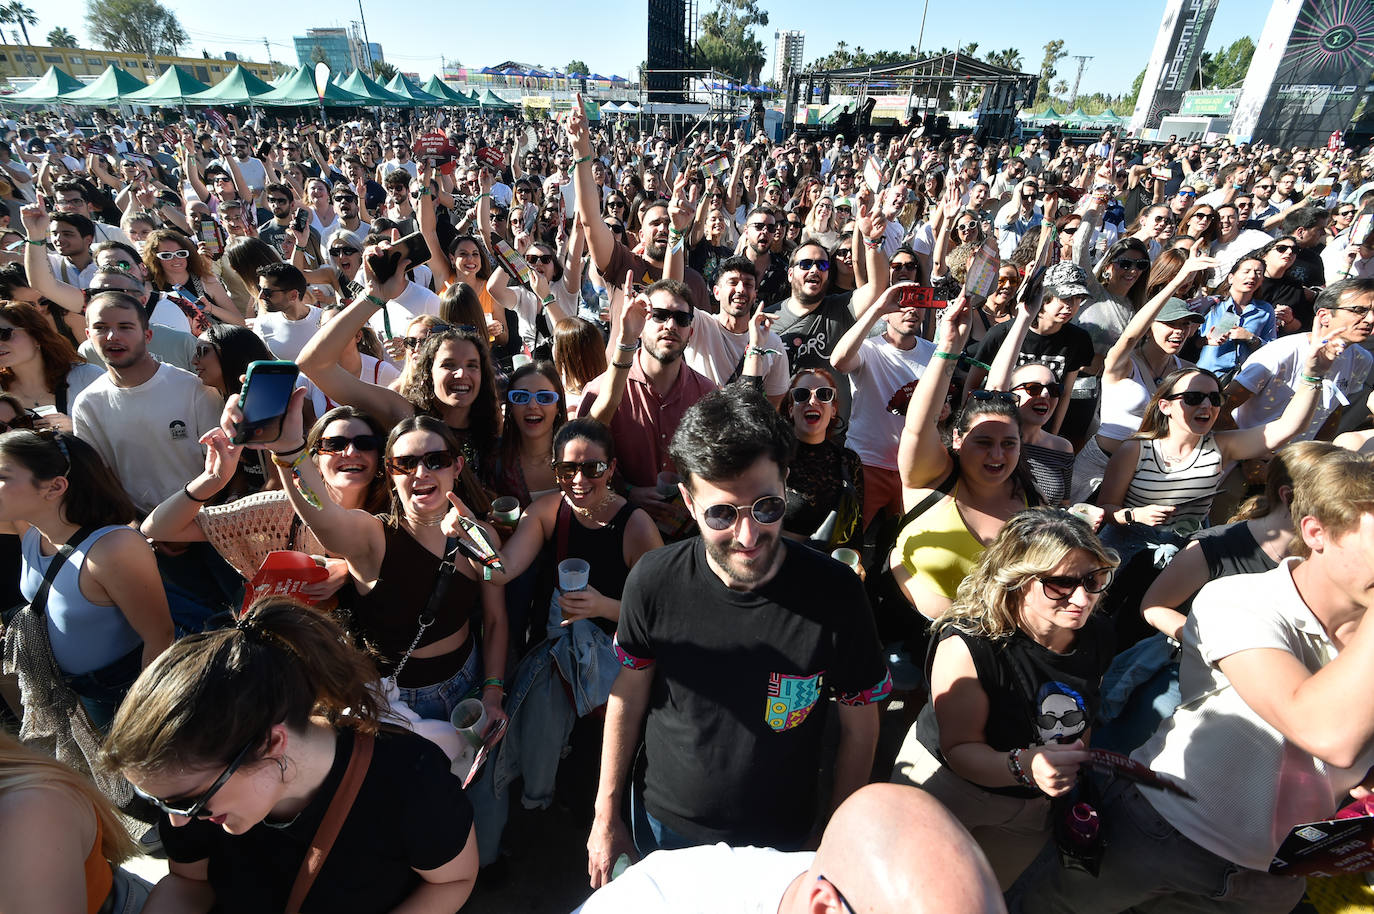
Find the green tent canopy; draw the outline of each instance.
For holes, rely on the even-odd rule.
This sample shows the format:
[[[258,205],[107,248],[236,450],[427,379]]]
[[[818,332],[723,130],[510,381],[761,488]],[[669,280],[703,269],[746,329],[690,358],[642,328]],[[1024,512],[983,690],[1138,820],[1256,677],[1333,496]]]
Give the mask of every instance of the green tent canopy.
[[[367,99],[367,104],[386,107],[412,107],[411,100],[392,92],[364,74],[359,69],[355,69],[339,82],[338,86],[347,91]]]
[[[63,94],[83,89],[86,85],[56,66],[51,66],[34,85],[23,91],[2,98],[3,102],[15,104],[38,105],[58,102]]]
[[[126,100],[130,94],[149,87],[143,80],[118,66],[110,65],[95,81],[82,88],[63,95],[60,100],[65,103],[100,105]]]
[[[158,106],[163,105],[169,106],[186,104],[192,96],[207,91],[209,87],[178,66],[171,66],[166,70],[152,83],[126,96],[124,100],[134,103]]]
[[[1032,116],[1037,120],[1058,120],[1062,118],[1062,115],[1055,111],[1052,106],[1040,114]]]
[[[302,68],[282,83],[254,99],[254,104],[291,107],[303,107],[320,104],[321,100],[316,88],[313,74]],[[332,83],[326,83],[323,104],[327,107],[352,106],[368,106],[376,104],[364,96],[356,94]]]
[[[217,83],[205,91],[186,100],[188,104],[201,105],[244,105],[256,103],[256,98],[274,91],[273,87],[238,64]]]
[[[514,109],[518,106],[499,97],[489,87],[479,99],[479,103],[483,107],[499,109]]]
[[[413,106],[429,106],[434,107],[446,105],[447,100],[432,95],[419,88],[398,72],[385,86],[386,90],[409,101]]]
[[[289,68],[270,81],[269,85],[275,88],[291,78],[303,67],[299,67]]]
[[[1064,120],[1086,121],[1091,119],[1080,106],[1064,116]]]
[[[420,88],[428,94],[444,100],[455,106],[473,106],[473,100],[465,94],[452,88],[442,81],[438,76],[434,75]]]

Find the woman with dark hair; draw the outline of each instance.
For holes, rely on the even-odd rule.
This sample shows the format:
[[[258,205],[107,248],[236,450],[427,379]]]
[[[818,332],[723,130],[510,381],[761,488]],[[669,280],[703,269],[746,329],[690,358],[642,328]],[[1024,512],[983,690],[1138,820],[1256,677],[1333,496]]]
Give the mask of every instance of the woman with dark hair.
[[[899,445],[898,461],[906,512],[889,563],[899,587],[915,608],[932,620],[949,608],[960,580],[973,568],[983,551],[1011,516],[1038,498],[1017,473],[1021,441],[1020,416],[1014,396],[1009,393],[974,391],[954,423],[951,447],[947,448],[937,426],[957,359],[967,337],[972,319],[970,305],[962,296],[949,304],[939,330],[936,357],[920,378],[909,403]]]
[[[1097,708],[1100,680],[1113,655],[1110,622],[1092,613],[1118,562],[1080,518],[1050,508],[1031,508],[1011,516],[960,584],[953,602],[935,620],[925,666],[931,698],[910,730],[896,758],[892,780],[917,786],[935,796],[967,829],[986,855],[1000,886],[1005,890],[1035,857],[1052,833],[1051,799],[1072,791],[1082,763],[1087,761],[1086,740]]]
[[[1278,334],[1283,335],[1312,329],[1315,314],[1312,304],[1307,300],[1304,288],[1299,280],[1288,275],[1290,270],[1297,261],[1297,241],[1292,235],[1282,235],[1252,254],[1262,259],[1264,266],[1264,280],[1255,297],[1273,306]]]
[[[551,345],[552,325],[558,321],[578,313],[578,299],[581,280],[581,253],[575,245],[568,250],[566,262],[560,258],[554,246],[541,241],[533,241],[526,246],[522,254],[531,271],[528,288],[523,284],[511,286],[506,271],[496,269],[487,281],[486,289],[498,306],[508,314],[514,312],[518,317],[516,329],[525,349],[535,360],[549,360],[552,356]]]
[[[1151,259],[1161,251],[1163,243],[1173,232],[1172,216],[1167,205],[1155,204],[1142,209],[1135,221],[1126,227],[1128,237],[1134,238],[1147,246],[1147,251]]]
[[[574,415],[581,405],[583,387],[606,371],[605,340],[597,326],[585,320],[574,317],[561,320],[555,324],[552,349],[553,362],[558,372],[565,393],[567,413]]]
[[[212,320],[241,325],[244,319],[209,263],[185,235],[169,229],[159,229],[150,235],[143,249],[143,260],[153,289],[169,294],[182,302],[183,311],[190,310],[193,321],[192,330],[199,332]],[[256,288],[256,278],[249,288]]]
[[[281,255],[275,247],[256,237],[239,237],[230,241],[225,250],[223,261],[237,278],[239,282],[253,296],[255,308],[257,308],[258,270],[263,267],[282,262]]]
[[[15,397],[24,407],[35,409],[40,415],[39,426],[55,428],[71,433],[70,408],[79,393],[105,373],[100,368],[85,361],[67,339],[55,330],[47,315],[34,305],[19,301],[0,303],[0,390]]]
[[[153,889],[148,910],[213,910],[231,914],[269,911],[328,912],[454,911],[468,900],[478,869],[471,809],[443,751],[423,737],[382,724],[388,710],[377,696],[375,668],[364,655],[348,645],[337,625],[324,615],[282,598],[264,598],[248,608],[234,627],[184,638],[140,676],[104,747],[104,759],[162,813],[158,829],[170,861],[170,873]],[[343,818],[331,847],[307,865],[307,852],[330,813]]]
[[[456,494],[460,476],[466,475],[465,461],[451,430],[438,419],[423,414],[398,421],[386,443],[384,468],[392,483],[390,513],[377,516],[317,496],[325,481],[309,456],[301,425],[302,393],[293,396],[280,438],[269,446],[292,508],[311,529],[327,553],[344,559],[357,596],[352,600],[350,632],[375,655],[384,675],[395,679],[400,699],[422,718],[446,720],[460,701],[480,694],[491,722],[501,719],[508,632],[501,581],[494,584],[491,569],[465,557],[457,542],[468,537],[454,533],[455,511],[472,516]],[[236,401],[228,402],[221,427],[228,435],[242,418]],[[486,526],[486,537],[496,543],[496,533]]]
[[[549,457],[555,435],[567,420],[561,384],[557,371],[550,362],[541,361],[523,366],[515,371],[508,384],[499,459],[493,478],[496,494],[516,497],[523,509],[539,498],[558,490]]]
[[[55,661],[97,728],[104,730],[138,672],[172,642],[173,626],[155,556],[147,541],[130,527],[136,513],[119,480],[92,447],[77,437],[57,431],[12,430],[0,436],[0,523],[21,536],[22,564],[20,584],[25,600],[32,603],[53,563],[59,563],[43,608]],[[25,714],[45,715],[49,709],[31,706],[37,697],[25,689]]]
[[[1211,205],[1199,202],[1191,207],[1180,219],[1178,225],[1180,234],[1186,235],[1194,241],[1202,240],[1204,250],[1210,251],[1212,245],[1219,240],[1220,233],[1216,210]]]
[[[794,373],[779,410],[791,423],[797,439],[797,450],[789,466],[786,497],[787,505],[783,521],[784,534],[803,541],[811,540],[826,525],[833,511],[840,521],[846,477],[855,496],[858,513],[852,515],[857,521],[850,530],[838,531],[818,545],[826,548],[861,547],[863,538],[862,511],[864,488],[862,463],[856,452],[834,441],[830,436],[839,423],[836,379],[827,369],[813,368]]]
[[[405,288],[404,268],[407,262],[403,259],[386,283],[377,283],[369,262],[364,266],[369,280],[363,294],[313,336],[297,360],[303,372],[333,402],[356,406],[374,416],[385,426],[416,415],[435,416],[456,436],[467,466],[478,480],[487,476],[500,434],[500,417],[496,400],[496,383],[485,329],[450,327],[427,335],[419,346],[416,361],[400,393],[367,383],[339,366],[340,355],[374,311]],[[479,490],[465,484],[464,496],[475,511],[485,514],[489,506]],[[382,252],[389,246],[384,242],[376,248]]]
[[[1226,378],[1233,374],[1244,362],[1248,356],[1277,337],[1277,326],[1273,306],[1255,296],[1264,281],[1265,263],[1261,257],[1243,254],[1231,267],[1226,282],[1226,295],[1203,300],[1209,306],[1202,312],[1204,319],[1203,332],[1205,343],[1197,360],[1198,365]]]
[[[224,324],[211,324],[197,340],[192,366],[203,384],[219,393],[221,398],[238,397],[242,388],[242,377],[246,374],[249,364],[255,361],[270,361],[275,358],[261,337],[246,327]],[[224,500],[229,501],[262,490],[275,476],[267,471],[265,459],[255,453],[238,463],[236,471],[223,489]]]

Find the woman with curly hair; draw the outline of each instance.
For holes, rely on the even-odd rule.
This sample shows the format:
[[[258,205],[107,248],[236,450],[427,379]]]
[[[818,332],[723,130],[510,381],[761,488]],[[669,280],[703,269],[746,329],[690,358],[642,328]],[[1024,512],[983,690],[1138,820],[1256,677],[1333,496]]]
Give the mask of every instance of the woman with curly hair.
[[[154,289],[172,296],[188,316],[192,331],[199,335],[213,320],[242,325],[244,318],[232,301],[227,290],[215,273],[210,263],[184,234],[168,229],[159,229],[151,234],[143,247],[143,261]]]
[[[18,301],[0,303],[0,390],[14,397],[26,408],[33,408],[41,415],[37,425],[72,432],[70,409],[79,393],[105,373],[102,369],[85,361],[67,339],[56,330],[47,315],[32,304]]]

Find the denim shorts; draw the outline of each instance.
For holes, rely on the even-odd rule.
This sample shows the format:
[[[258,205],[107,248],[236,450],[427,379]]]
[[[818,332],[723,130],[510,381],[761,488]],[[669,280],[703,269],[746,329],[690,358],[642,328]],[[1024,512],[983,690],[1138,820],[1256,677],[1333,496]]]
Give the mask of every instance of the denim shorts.
[[[482,659],[478,644],[474,643],[463,666],[447,681],[417,688],[398,688],[400,699],[421,718],[448,721],[453,710],[463,699],[477,696],[480,691],[482,676]]]

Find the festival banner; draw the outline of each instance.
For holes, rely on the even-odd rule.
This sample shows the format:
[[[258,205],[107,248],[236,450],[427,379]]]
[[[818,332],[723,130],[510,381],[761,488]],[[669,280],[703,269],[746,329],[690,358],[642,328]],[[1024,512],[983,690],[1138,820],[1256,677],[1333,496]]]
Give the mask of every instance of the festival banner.
[[[1207,35],[1219,0],[1167,0],[1161,25],[1129,126],[1131,131],[1157,128],[1162,118],[1178,113],[1184,92],[1190,88],[1199,66]]]

